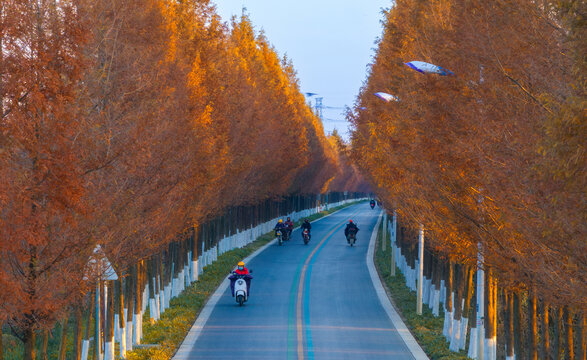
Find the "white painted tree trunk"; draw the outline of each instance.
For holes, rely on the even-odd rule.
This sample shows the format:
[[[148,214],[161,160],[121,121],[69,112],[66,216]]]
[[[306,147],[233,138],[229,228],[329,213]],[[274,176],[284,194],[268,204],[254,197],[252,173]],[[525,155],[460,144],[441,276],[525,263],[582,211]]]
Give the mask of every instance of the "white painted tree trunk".
[[[125,329],[124,324],[123,325],[120,329],[119,349],[119,354],[120,358],[126,358],[126,333]]]
[[[89,347],[90,341],[88,340],[83,340],[82,344],[81,359],[82,360],[86,360],[88,359]]]
[[[133,332],[133,336],[132,340],[133,344],[140,344],[140,327],[139,329],[140,314],[134,314],[133,312],[133,321],[132,326],[134,331]]]
[[[198,267],[198,261],[196,260],[192,260],[192,277],[193,281],[197,281],[198,279],[199,274]]]
[[[156,279],[157,283],[158,292],[155,293],[155,297],[157,313],[158,319],[160,319],[162,313],[161,308],[161,300],[162,288],[161,279],[159,275],[158,275]]]
[[[157,321],[158,320],[157,315],[157,310],[155,298],[150,298],[149,301],[149,314],[151,319],[153,319],[153,321]]]
[[[460,330],[461,336],[461,340],[459,345],[459,349],[465,349],[466,345],[466,341],[468,328],[468,318],[464,317],[462,317],[461,324],[461,332]]]
[[[432,312],[435,317],[438,317],[439,315],[440,303],[440,290],[438,290],[434,289],[434,296]]]
[[[453,319],[452,335],[450,339],[450,342],[449,349],[454,352],[458,352],[459,350],[460,343],[461,339],[461,320]]]
[[[445,316],[443,328],[443,334],[447,340],[448,341],[450,341],[452,335],[453,323],[453,312],[445,311]]]
[[[484,338],[484,352],[483,359],[486,360],[496,360],[496,355],[497,341],[496,337],[492,337],[494,338]]]
[[[170,281],[165,287],[165,293],[164,298],[165,296],[165,309],[169,308],[170,307],[170,303],[172,292],[172,284]]]
[[[128,351],[132,351],[133,347],[133,320],[127,317],[126,330],[126,339],[128,340],[126,346],[126,350]]]
[[[119,316],[118,314],[114,314],[114,337],[115,341],[119,343],[120,341],[120,331],[119,320]]]
[[[428,305],[431,311],[433,310],[434,305],[435,287],[431,280],[430,279],[428,286]]]
[[[444,304],[445,302],[446,297],[446,293],[445,280],[441,280],[440,292],[440,296],[439,301]]]
[[[476,328],[472,328],[472,330],[470,333],[470,337],[468,353],[468,357],[472,359],[477,359],[477,354],[478,346],[477,342],[478,332]]]
[[[105,349],[104,356],[104,360],[113,360],[115,359],[114,342],[114,338],[112,337],[105,342]]]

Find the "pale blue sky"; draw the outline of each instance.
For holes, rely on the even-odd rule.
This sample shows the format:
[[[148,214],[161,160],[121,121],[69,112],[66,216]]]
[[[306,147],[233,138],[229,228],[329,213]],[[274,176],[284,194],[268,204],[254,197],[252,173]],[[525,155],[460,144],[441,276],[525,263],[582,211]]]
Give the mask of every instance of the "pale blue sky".
[[[292,60],[299,77],[302,92],[313,92],[324,98],[323,105],[334,107],[352,106],[359,89],[366,77],[366,69],[374,54],[375,41],[381,34],[382,29],[380,21],[383,17],[381,10],[392,5],[392,0],[341,1],[325,0],[300,0],[294,1],[272,0],[212,0],[217,6],[218,12],[226,22],[234,15],[240,15],[244,5],[257,30],[263,29],[267,37],[281,55],[286,54]],[[335,128],[348,139],[348,127],[341,110],[324,109],[324,127],[327,134]]]

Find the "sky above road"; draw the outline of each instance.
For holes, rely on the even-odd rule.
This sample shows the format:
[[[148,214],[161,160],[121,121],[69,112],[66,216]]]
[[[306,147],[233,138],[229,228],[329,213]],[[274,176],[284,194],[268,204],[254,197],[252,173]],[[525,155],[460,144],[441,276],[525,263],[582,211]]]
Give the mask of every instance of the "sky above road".
[[[274,0],[213,0],[223,20],[228,22],[233,15],[240,16],[244,6],[257,31],[264,30],[265,34],[281,56],[285,54],[292,60],[300,81],[301,92],[317,93],[322,97],[324,106],[341,108],[345,106],[352,107],[356,96],[366,77],[367,65],[372,61],[376,40],[381,34],[382,9],[391,8],[392,0],[369,0],[365,1],[301,0],[294,1]],[[331,133],[335,128],[348,140],[348,124],[345,120],[342,109],[324,109],[324,128],[326,133]]]

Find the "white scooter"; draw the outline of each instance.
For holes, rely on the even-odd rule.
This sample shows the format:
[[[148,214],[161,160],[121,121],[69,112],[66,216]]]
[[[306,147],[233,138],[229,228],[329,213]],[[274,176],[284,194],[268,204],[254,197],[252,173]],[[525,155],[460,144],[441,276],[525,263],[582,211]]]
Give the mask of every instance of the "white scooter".
[[[229,279],[234,282],[234,296],[237,302],[241,307],[248,299],[247,283],[246,278],[252,279],[252,277],[248,275],[243,275],[237,274],[233,272]],[[249,271],[252,273],[252,270]]]

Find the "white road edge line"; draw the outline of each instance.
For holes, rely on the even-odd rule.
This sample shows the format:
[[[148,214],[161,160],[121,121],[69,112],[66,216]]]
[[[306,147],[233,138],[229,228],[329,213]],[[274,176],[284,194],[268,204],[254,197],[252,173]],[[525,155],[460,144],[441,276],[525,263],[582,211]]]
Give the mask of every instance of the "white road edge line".
[[[366,260],[370,276],[376,292],[381,304],[404,342],[416,360],[429,360],[429,359],[423,350],[410,332],[405,324],[391,303],[383,286],[374,265],[374,253],[375,245],[379,228],[382,218],[383,211],[381,211],[374,229],[371,235]]]
[[[198,316],[181,345],[172,358],[172,360],[187,360],[195,344],[210,316],[214,308],[227,288],[229,287],[230,283],[228,279],[229,275],[227,276],[210,297],[201,311]],[[277,237],[260,248],[243,260],[246,264],[262,252],[268,247],[274,244],[277,240]],[[352,206],[357,205],[352,203],[352,205],[345,208],[310,222],[312,223],[317,222]],[[299,226],[293,229],[299,229]]]

